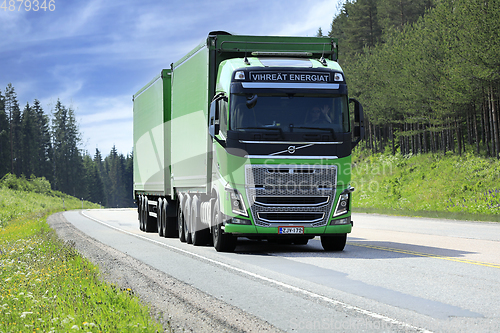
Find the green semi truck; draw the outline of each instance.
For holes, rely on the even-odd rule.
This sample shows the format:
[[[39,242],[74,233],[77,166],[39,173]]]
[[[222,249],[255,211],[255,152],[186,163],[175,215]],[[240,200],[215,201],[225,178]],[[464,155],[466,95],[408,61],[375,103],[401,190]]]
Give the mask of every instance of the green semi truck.
[[[134,159],[134,197],[137,203],[140,229],[146,232],[156,232],[163,237],[179,237],[181,241],[198,245],[213,245],[217,251],[234,252],[238,237],[306,245],[313,237],[320,236],[322,247],[328,251],[342,251],[352,227],[351,214],[351,151],[364,136],[364,121],[362,107],[358,101],[349,98],[344,74],[337,62],[337,39],[324,37],[286,37],[233,35],[222,31],[210,33],[203,42],[169,68],[164,70],[133,97]]]

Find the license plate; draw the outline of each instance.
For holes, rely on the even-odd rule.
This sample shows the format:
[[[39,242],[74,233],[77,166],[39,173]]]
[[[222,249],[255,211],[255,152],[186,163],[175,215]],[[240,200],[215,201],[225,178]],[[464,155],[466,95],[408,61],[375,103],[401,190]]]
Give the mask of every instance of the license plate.
[[[279,227],[279,234],[304,234],[304,228],[303,226],[300,226],[296,227]]]

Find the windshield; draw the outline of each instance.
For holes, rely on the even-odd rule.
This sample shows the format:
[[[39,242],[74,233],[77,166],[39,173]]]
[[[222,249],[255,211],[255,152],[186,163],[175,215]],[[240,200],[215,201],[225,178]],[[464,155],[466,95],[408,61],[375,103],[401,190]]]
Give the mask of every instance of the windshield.
[[[281,132],[313,132],[322,131],[349,132],[349,122],[347,102],[347,95],[319,95],[297,94],[234,94],[231,99],[230,120],[230,129],[239,131],[276,128]]]

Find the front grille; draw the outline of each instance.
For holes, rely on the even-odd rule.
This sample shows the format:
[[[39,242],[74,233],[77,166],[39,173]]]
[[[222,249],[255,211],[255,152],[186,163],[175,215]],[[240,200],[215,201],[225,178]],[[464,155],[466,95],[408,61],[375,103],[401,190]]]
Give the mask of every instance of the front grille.
[[[272,206],[317,206],[327,204],[329,200],[329,196],[258,196],[254,198],[254,202],[259,205]]]
[[[309,166],[290,165],[273,167],[268,165],[247,165],[245,172],[247,186],[246,190],[253,218],[256,224],[262,226],[276,226],[282,223],[308,225],[317,227],[326,225],[332,208],[332,203],[335,196],[337,172],[336,166],[325,166],[321,165]]]
[[[289,223],[304,222],[308,223],[321,221],[324,217],[325,213],[310,213],[306,212],[302,213],[295,213],[277,212],[273,213],[265,212],[260,212],[257,214],[260,220],[272,223],[275,222],[285,222]]]

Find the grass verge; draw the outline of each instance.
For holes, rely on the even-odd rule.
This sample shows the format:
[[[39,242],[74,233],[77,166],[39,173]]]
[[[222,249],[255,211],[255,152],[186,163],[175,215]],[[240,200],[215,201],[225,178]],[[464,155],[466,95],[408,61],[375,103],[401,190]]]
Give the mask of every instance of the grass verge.
[[[163,327],[152,319],[147,308],[139,300],[130,289],[123,290],[100,280],[98,268],[78,254],[71,243],[61,241],[47,224],[46,217],[53,212],[63,210],[63,204],[59,197],[53,197],[30,192],[18,191],[2,188],[0,192],[0,215],[3,219],[0,229],[0,332],[65,332],[82,329],[86,332],[154,332],[163,331]],[[74,198],[65,197],[65,209],[81,209],[82,202]],[[84,202],[84,208],[90,208],[92,204]]]
[[[488,159],[470,154],[464,156],[427,154],[405,156],[397,155],[377,154],[364,156],[358,152],[353,157],[352,183],[356,190],[353,194],[353,212],[377,213],[391,215],[400,215],[468,220],[500,222],[500,161],[493,159]]]

